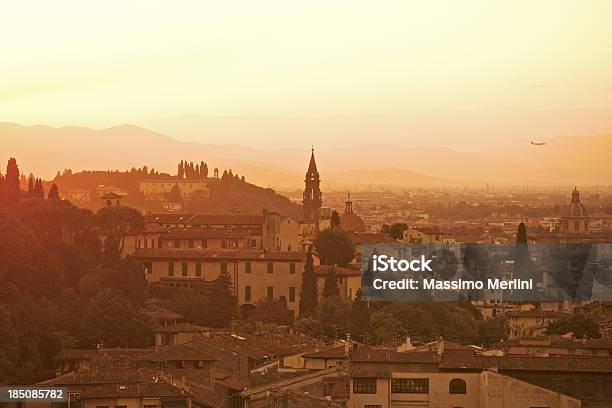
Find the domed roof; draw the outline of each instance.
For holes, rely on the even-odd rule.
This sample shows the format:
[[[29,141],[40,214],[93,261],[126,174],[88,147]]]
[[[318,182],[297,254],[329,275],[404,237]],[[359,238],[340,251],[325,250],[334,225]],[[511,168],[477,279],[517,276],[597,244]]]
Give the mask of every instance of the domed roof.
[[[588,217],[588,212],[585,206],[581,204],[578,191],[575,187],[572,193],[572,199],[570,204],[565,206],[562,210],[560,216],[563,218],[584,218]]]
[[[352,206],[352,202],[351,197],[349,191],[346,203],[345,211],[340,217],[340,228],[345,231],[355,232],[366,231],[366,227],[364,221],[358,215],[354,214]]]
[[[345,231],[349,231],[353,232],[358,231],[366,231],[366,227],[364,221],[357,215],[353,213],[345,213],[340,216],[340,228]]]

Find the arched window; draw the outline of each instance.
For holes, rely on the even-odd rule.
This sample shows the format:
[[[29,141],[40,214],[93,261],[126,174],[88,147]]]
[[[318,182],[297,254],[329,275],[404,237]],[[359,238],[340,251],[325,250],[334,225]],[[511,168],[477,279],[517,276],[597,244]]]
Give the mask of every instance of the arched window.
[[[463,379],[459,379],[457,378],[452,380],[451,380],[449,384],[449,393],[452,394],[466,394],[466,383]]]

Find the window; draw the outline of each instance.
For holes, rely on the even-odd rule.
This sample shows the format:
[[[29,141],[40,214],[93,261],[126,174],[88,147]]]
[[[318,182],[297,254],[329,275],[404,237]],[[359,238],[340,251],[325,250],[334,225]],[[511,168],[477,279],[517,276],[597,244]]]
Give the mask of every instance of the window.
[[[295,263],[290,263],[289,266],[289,273],[291,274],[295,274]]]
[[[612,398],[612,381],[604,381],[603,384],[603,388],[604,392],[603,393],[603,397],[608,398]]]
[[[202,264],[200,262],[196,262],[195,267],[195,276],[198,277],[202,277]]]
[[[353,378],[352,383],[353,381],[353,394],[376,394],[376,378]]]
[[[144,248],[147,249],[148,247],[148,240],[146,239],[144,239]]]
[[[244,295],[245,299],[245,302],[250,302],[251,300],[251,286],[245,286],[245,291]]]
[[[429,380],[426,378],[407,378],[405,379],[392,379],[391,389],[392,387],[392,393],[406,393],[429,394]]]
[[[250,241],[250,246],[251,248],[255,248],[257,245],[257,241],[253,239],[251,240]]]
[[[273,288],[272,286],[268,286],[267,289],[267,298],[271,300],[272,300],[274,296],[273,293]]]
[[[227,263],[221,263],[220,266],[220,273],[225,274],[227,273]]]
[[[463,379],[455,378],[457,379],[452,379],[449,383],[449,393],[452,394],[466,394],[466,383]]]
[[[181,272],[182,270],[182,275],[183,277],[187,277],[188,275],[188,266],[187,262],[183,262],[182,265]]]
[[[202,248],[207,248],[207,241],[208,240],[204,239],[202,241]]]
[[[559,391],[563,394],[569,395],[572,396],[574,395],[574,381],[570,379],[564,379],[559,381]]]
[[[581,383],[581,393],[583,397],[594,397],[596,392],[596,385],[594,380],[582,380]]]
[[[295,287],[289,287],[289,302],[295,302]]]
[[[189,243],[188,244],[190,249],[194,248],[194,241],[193,239],[189,239]]]
[[[169,262],[168,265],[168,276],[174,276],[174,264],[173,262]]]
[[[180,248],[180,240],[176,239],[178,240],[174,240],[174,248]]]
[[[274,264],[270,262],[268,263],[267,264],[267,273],[272,274],[273,272],[273,268]]]
[[[252,263],[249,262],[245,263],[245,273],[251,273],[251,264]]]

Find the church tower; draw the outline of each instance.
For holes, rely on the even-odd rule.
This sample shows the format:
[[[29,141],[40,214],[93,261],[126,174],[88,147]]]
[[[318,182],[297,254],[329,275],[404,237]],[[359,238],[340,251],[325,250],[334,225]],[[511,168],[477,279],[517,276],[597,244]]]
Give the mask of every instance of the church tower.
[[[320,182],[319,173],[317,169],[314,154],[314,147],[311,152],[311,156],[309,166],[305,178],[305,188],[303,196],[303,218],[305,222],[315,222],[318,226],[320,215],[320,210],[322,203],[322,194],[320,188]]]

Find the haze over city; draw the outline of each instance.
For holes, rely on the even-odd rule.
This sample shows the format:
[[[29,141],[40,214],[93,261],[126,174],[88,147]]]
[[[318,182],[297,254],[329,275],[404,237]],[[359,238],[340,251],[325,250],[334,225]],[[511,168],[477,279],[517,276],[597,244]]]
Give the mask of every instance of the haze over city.
[[[381,4],[319,1],[295,4],[278,1],[220,3],[187,1],[180,4],[113,1],[95,5],[69,1],[47,3],[24,1],[5,10],[0,17],[0,51],[4,59],[0,71],[0,120],[26,125],[83,126],[99,129],[132,123],[184,141],[204,143],[232,143],[261,149],[308,148],[311,143],[324,150],[376,141],[399,146],[439,146],[474,150],[516,141],[563,136],[591,136],[612,131],[612,28],[604,16],[612,15],[612,5],[609,1],[577,2],[527,2],[450,1],[422,2],[391,1]]]

